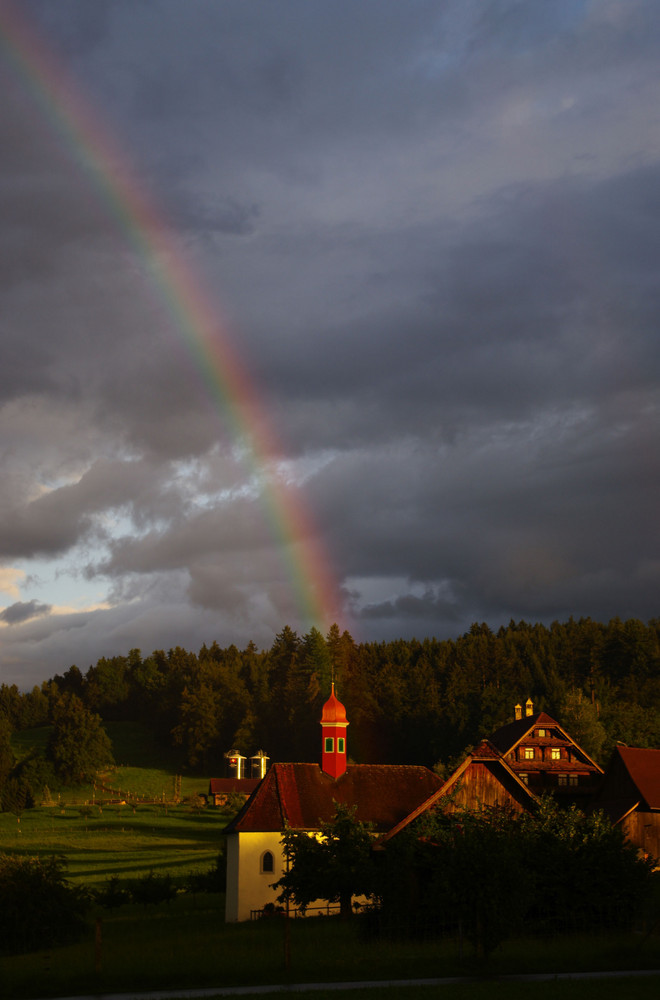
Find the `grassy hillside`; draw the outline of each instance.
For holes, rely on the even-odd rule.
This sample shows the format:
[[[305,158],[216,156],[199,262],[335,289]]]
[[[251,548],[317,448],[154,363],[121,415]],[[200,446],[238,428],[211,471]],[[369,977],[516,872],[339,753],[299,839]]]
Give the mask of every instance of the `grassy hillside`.
[[[181,880],[192,872],[205,871],[212,867],[224,845],[222,832],[230,816],[212,808],[201,807],[199,796],[208,792],[209,776],[181,776],[177,803],[175,779],[180,765],[180,757],[173,751],[160,747],[146,727],[134,722],[107,723],[117,766],[100,775],[95,784],[66,788],[44,790],[43,805],[23,812],[19,818],[11,813],[0,813],[0,851],[42,856],[61,855],[67,860],[69,877],[73,882],[97,884],[114,875],[123,878],[135,878],[153,871],[158,874],[168,873]],[[20,758],[37,748],[44,748],[50,729],[45,727],[17,733],[12,740],[15,755]]]
[[[84,785],[73,788],[49,789],[54,803],[83,805],[89,802],[101,802],[105,800],[130,799],[165,802],[172,801],[175,789],[174,780],[178,774],[181,779],[180,796],[186,798],[208,792],[209,777],[220,777],[224,772],[224,761],[219,759],[217,773],[206,776],[193,776],[182,773],[181,753],[174,748],[161,746],[147,727],[138,722],[108,722],[104,725],[112,744],[116,766],[99,776],[96,785]],[[19,760],[34,750],[44,750],[52,727],[41,727],[12,734],[12,749]]]

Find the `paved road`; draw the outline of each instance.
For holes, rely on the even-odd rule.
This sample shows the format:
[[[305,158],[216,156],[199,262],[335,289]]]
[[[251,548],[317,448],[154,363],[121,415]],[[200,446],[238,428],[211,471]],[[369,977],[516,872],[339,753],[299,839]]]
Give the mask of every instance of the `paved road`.
[[[475,977],[447,977],[443,978],[377,981],[366,981],[331,983],[305,983],[299,984],[229,987],[182,990],[158,990],[142,992],[129,992],[118,994],[96,994],[92,996],[61,998],[57,1000],[180,1000],[204,1000],[202,998],[247,996],[298,993],[317,990],[340,991],[363,989],[384,989],[389,987],[414,986],[445,986],[484,981]],[[660,970],[558,973],[546,973],[493,977],[498,982],[529,982],[610,978],[660,976]]]

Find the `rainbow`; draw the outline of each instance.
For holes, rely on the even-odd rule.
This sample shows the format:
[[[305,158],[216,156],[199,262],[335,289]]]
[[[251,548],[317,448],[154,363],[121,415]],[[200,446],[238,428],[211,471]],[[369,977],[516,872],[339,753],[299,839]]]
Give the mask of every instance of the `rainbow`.
[[[302,628],[318,627],[323,631],[340,618],[339,589],[330,568],[330,561],[299,489],[292,487],[276,469],[277,460],[283,453],[252,381],[234,349],[214,303],[184,259],[156,207],[132,175],[127,161],[43,38],[9,0],[0,0],[0,46],[8,65],[66,151],[67,157],[83,174],[129,245],[140,255],[149,276],[150,284],[182,340],[193,369],[200,374],[215,409],[220,415],[231,439],[240,446],[247,470],[258,484],[264,516],[269,530],[278,547],[292,589]]]

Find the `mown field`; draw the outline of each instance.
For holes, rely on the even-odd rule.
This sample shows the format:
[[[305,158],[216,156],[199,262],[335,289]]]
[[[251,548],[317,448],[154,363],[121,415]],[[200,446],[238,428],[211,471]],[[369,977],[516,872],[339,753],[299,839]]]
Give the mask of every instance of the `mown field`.
[[[230,816],[214,808],[203,807],[201,797],[208,791],[209,777],[180,775],[180,783],[176,782],[178,761],[176,755],[159,747],[145,728],[137,723],[108,723],[107,730],[113,743],[115,760],[121,762],[92,784],[78,787],[45,790],[45,805],[25,811],[19,816],[0,812],[0,851],[41,856],[57,855],[65,858],[71,882],[95,885],[111,877],[134,878],[153,872],[157,874],[168,873],[182,882],[189,873],[206,871],[214,865],[224,843],[222,832]],[[13,741],[15,753],[19,758],[47,741],[48,728],[17,733]],[[222,761],[217,774],[222,774]]]

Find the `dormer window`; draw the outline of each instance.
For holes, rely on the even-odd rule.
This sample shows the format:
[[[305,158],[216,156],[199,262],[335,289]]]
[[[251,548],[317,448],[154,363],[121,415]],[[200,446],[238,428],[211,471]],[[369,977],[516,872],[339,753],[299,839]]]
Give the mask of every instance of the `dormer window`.
[[[539,729],[537,733],[538,738],[546,738],[549,732],[545,729]]]
[[[561,752],[560,748],[551,748],[550,753],[550,760],[561,760]]]
[[[535,752],[533,747],[524,747],[523,750],[523,760],[534,760],[535,756]]]

